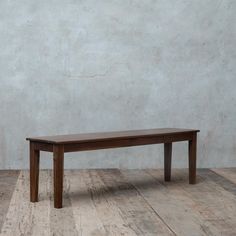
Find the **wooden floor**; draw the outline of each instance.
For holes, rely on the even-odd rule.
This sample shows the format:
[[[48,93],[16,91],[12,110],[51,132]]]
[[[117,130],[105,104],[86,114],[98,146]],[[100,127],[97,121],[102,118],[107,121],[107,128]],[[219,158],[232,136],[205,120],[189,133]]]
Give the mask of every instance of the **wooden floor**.
[[[52,171],[40,171],[40,201],[36,203],[29,203],[29,171],[0,171],[0,225],[1,235],[64,235],[113,235],[176,235],[185,236],[216,235],[231,236],[236,235],[236,168],[228,169],[206,169],[198,170],[198,184],[189,186],[187,179],[187,169],[173,170],[173,180],[169,183],[163,182],[163,170],[81,170],[65,171],[64,196],[64,209],[54,209],[53,205],[52,184]]]

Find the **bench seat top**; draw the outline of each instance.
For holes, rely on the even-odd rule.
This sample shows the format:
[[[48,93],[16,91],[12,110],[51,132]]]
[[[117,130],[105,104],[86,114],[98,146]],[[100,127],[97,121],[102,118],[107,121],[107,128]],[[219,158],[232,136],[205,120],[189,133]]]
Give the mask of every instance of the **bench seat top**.
[[[106,132],[94,133],[83,133],[79,134],[63,135],[50,136],[38,137],[27,138],[26,140],[30,141],[46,143],[55,144],[65,144],[76,143],[93,142],[111,140],[117,140],[134,138],[149,137],[153,137],[164,136],[174,134],[179,134],[188,133],[199,132],[199,130],[191,129],[166,128],[159,128],[157,129],[133,130],[123,131]]]

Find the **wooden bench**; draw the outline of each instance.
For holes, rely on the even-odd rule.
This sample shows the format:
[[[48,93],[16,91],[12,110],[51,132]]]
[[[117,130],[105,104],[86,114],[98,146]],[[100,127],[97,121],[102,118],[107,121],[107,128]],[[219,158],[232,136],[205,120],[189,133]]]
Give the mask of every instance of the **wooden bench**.
[[[200,130],[181,129],[171,128],[166,128],[164,129],[159,129],[139,130],[101,133],[94,133],[70,135],[64,135],[41,137],[31,138],[27,138],[30,142],[30,202],[38,202],[39,163],[40,155],[40,151],[53,152],[54,189],[54,208],[62,208],[63,183],[64,161],[64,153],[68,152],[85,151],[90,150],[114,148],[134,146],[143,145],[164,143],[164,175],[165,181],[171,181],[171,166],[172,144],[174,142],[185,141],[189,141],[189,184],[196,184],[196,165],[197,133]]]

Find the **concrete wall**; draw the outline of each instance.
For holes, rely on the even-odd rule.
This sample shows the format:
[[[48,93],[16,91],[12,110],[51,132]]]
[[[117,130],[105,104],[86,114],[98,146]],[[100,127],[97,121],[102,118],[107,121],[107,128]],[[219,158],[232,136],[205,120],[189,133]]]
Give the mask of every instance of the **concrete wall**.
[[[164,127],[181,127],[202,129],[199,136],[198,167],[211,167],[236,166],[236,10],[236,0],[148,0],[142,1],[136,0],[69,0],[36,1],[28,0],[0,0],[0,168],[28,168],[28,147],[25,137],[30,136],[71,133]],[[88,168],[113,167],[126,168],[163,167],[163,147],[159,145],[78,153],[66,155],[65,165],[68,168]],[[174,167],[187,167],[187,144],[174,144],[173,163]],[[51,167],[52,159],[49,154],[42,153],[42,167],[47,168]]]

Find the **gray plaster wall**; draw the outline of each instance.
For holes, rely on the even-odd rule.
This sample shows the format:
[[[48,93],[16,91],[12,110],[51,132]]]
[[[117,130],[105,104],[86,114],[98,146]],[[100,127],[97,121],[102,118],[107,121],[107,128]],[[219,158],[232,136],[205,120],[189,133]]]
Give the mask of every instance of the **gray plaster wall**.
[[[165,127],[200,128],[198,148],[198,167],[227,167],[236,166],[236,29],[236,0],[111,0],[53,0],[49,1],[21,0],[0,0],[0,169],[28,168],[28,143],[24,140],[28,136],[104,131]],[[66,154],[65,168],[161,168],[163,164],[163,145],[153,145],[149,146]],[[173,167],[187,167],[187,143],[174,144]],[[53,162],[48,153],[42,153],[41,163],[43,168],[50,168]]]

